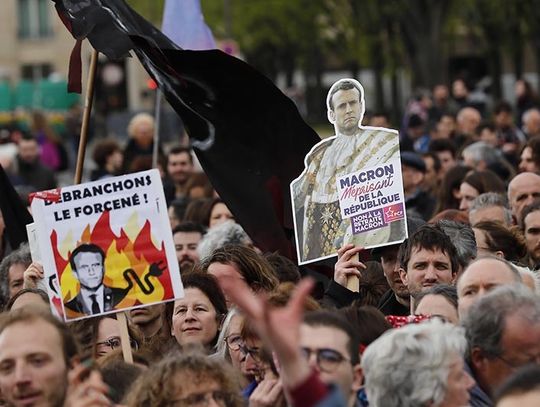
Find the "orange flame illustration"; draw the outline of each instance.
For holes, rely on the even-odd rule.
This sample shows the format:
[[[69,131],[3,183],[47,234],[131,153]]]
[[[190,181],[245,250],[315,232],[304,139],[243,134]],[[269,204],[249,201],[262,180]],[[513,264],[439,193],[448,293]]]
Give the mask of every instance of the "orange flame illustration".
[[[61,292],[65,303],[76,296],[80,288],[79,282],[71,267],[69,260],[72,251],[79,245],[83,243],[92,243],[97,245],[105,252],[104,271],[104,284],[109,287],[129,289],[121,302],[116,305],[116,310],[143,304],[152,303],[174,298],[174,294],[171,282],[164,244],[159,247],[154,243],[150,222],[146,221],[141,229],[137,230],[137,216],[135,212],[127,225],[121,229],[118,236],[110,229],[110,212],[103,212],[92,230],[89,224],[75,241],[69,232],[62,242],[58,242],[58,237],[56,231],[52,232],[50,237],[56,266],[60,280]]]

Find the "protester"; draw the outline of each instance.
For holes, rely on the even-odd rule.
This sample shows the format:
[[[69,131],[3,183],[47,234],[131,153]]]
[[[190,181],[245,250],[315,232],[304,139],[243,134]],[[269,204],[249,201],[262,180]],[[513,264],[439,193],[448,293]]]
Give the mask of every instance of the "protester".
[[[469,210],[469,223],[474,227],[478,222],[485,221],[493,221],[498,222],[508,227],[513,224],[512,214],[506,196],[500,193],[492,192],[486,192],[481,194],[471,202]]]
[[[444,284],[439,285],[436,285],[421,293],[418,297],[415,312],[416,315],[425,315],[438,318],[445,322],[451,323],[455,325],[459,324],[458,307],[458,299],[456,287]]]
[[[487,256],[478,259],[469,265],[469,266],[460,277],[457,283],[458,301],[458,308],[460,319],[466,316],[471,306],[490,291],[499,286],[503,285],[520,284],[522,280],[520,273],[511,263],[499,257]]]
[[[1,261],[0,266],[0,288],[4,303],[8,302],[10,298],[23,288],[25,270],[29,267],[32,261],[28,244],[23,244],[16,250],[12,252]]]
[[[195,266],[199,264],[200,258],[197,250],[200,242],[206,232],[201,225],[190,222],[182,222],[173,229],[173,241],[174,241],[177,258],[182,272],[191,271]]]
[[[408,288],[411,299],[411,310],[415,309],[415,300],[422,292],[437,284],[453,284],[457,276],[459,265],[456,249],[450,239],[439,226],[425,225],[417,230],[400,248],[400,275],[403,282]]]
[[[470,391],[472,407],[483,406],[492,406],[496,389],[520,367],[530,364],[538,364],[540,360],[540,300],[527,287],[511,285],[504,287],[499,287],[486,295],[471,306],[466,316],[462,321],[465,330],[468,343],[468,350],[466,356],[467,365],[476,383]]]
[[[227,312],[227,306],[223,295],[216,279],[211,275],[204,273],[192,273],[185,276],[183,280],[184,290],[185,294],[183,298],[175,301],[172,319],[172,332],[179,346],[183,348],[188,345],[197,344],[210,351],[216,344],[221,326],[222,321]]]
[[[217,361],[212,361],[202,354],[194,353],[187,353],[180,355],[171,355],[152,367],[137,379],[125,400],[124,404],[130,407],[157,406],[168,405],[172,403],[189,406],[202,405],[215,405],[227,407],[243,407],[238,385],[235,381],[235,375],[230,372],[227,366]]]
[[[534,365],[530,365],[522,368],[518,370],[498,388],[495,397],[496,407],[512,407],[516,406],[525,407],[534,407],[540,404],[540,366]]]
[[[514,177],[508,186],[508,199],[513,216],[516,224],[521,224],[522,218],[522,211],[524,207],[540,199],[540,175],[529,172],[524,172]]]
[[[472,201],[480,195],[486,192],[493,192],[502,193],[506,192],[506,188],[503,182],[496,174],[488,170],[483,171],[474,171],[468,174],[463,180],[460,186],[459,192],[461,199],[459,209],[468,212],[472,204]]]
[[[190,148],[175,146],[170,149],[167,155],[167,159],[165,188],[171,188],[171,200],[185,197],[189,197],[187,185],[193,173],[194,168],[193,163],[193,159]],[[201,197],[191,197],[194,198],[203,198]]]
[[[513,227],[507,228],[498,222],[490,221],[483,221],[476,224],[473,228],[479,256],[490,255],[503,258],[513,263],[518,263],[527,255],[527,249],[523,234],[519,231],[517,227]]]
[[[388,332],[369,346],[362,356],[362,367],[365,377],[365,387],[370,406],[381,407],[453,406],[466,406],[469,401],[469,390],[475,382],[464,370],[463,356],[467,345],[462,328],[436,321],[429,322],[408,325]]]
[[[92,156],[97,168],[91,171],[90,180],[94,181],[118,175],[123,167],[123,154],[120,145],[113,139],[104,139],[106,140],[101,140],[95,144]]]

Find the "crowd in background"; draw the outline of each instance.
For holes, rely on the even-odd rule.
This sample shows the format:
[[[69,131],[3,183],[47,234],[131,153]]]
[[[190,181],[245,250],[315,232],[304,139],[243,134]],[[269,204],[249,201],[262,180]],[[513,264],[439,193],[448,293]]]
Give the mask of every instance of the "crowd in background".
[[[516,100],[496,102],[492,107],[471,98],[464,80],[455,80],[450,87],[438,84],[431,92],[421,91],[407,105],[400,131],[401,156],[409,238],[403,243],[368,250],[348,244],[340,248],[328,276],[311,266],[298,267],[295,262],[276,253],[262,253],[239,224],[196,163],[191,148],[182,145],[158,146],[160,168],[175,247],[186,296],[173,302],[128,311],[129,333],[134,362],[126,363],[122,356],[119,326],[114,316],[94,317],[64,325],[51,316],[47,294],[38,288],[43,272],[40,264],[32,262],[28,246],[10,247],[1,221],[0,294],[5,312],[0,317],[0,393],[5,405],[96,406],[305,406],[440,406],[540,406],[540,182],[540,102],[533,87],[523,79],[515,82]],[[68,166],[66,147],[39,112],[34,114],[30,132],[10,127],[4,134],[0,148],[1,163],[23,199],[32,191],[57,187],[57,174]],[[152,168],[154,118],[144,113],[135,115],[127,128],[129,138],[125,146],[111,138],[96,138],[91,153],[95,167],[88,176],[91,181]],[[384,112],[368,112],[363,125],[393,128]],[[359,278],[359,292],[346,287],[350,278]]]

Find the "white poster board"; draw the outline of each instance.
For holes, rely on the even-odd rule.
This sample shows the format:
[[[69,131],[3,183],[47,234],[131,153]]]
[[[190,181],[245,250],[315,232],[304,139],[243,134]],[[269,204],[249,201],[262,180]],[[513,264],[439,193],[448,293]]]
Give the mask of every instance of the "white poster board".
[[[157,170],[146,171],[63,188],[43,195],[50,199],[33,199],[32,210],[40,243],[40,250],[45,275],[56,274],[59,284],[61,301],[66,321],[141,307],[183,297],[183,289],[167,213],[167,209],[160,176]]]

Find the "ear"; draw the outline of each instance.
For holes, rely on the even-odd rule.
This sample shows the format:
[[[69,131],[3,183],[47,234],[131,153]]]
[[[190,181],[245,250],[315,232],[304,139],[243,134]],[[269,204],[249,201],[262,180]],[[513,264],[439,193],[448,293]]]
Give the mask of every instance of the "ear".
[[[327,111],[327,116],[330,123],[333,124],[335,123],[335,112],[333,110],[329,109]]]
[[[487,359],[482,350],[476,347],[472,349],[471,354],[471,363],[475,370],[482,370],[485,368],[485,364]]]
[[[408,286],[408,276],[406,270],[401,267],[400,266],[399,271],[400,277],[402,281],[405,286]]]
[[[363,372],[359,363],[358,365],[353,366],[353,375],[352,390],[353,390],[355,394],[359,391],[363,384],[364,380]]]
[[[494,253],[496,257],[503,259],[505,258],[504,253],[505,252],[498,250],[500,251],[497,251]]]

